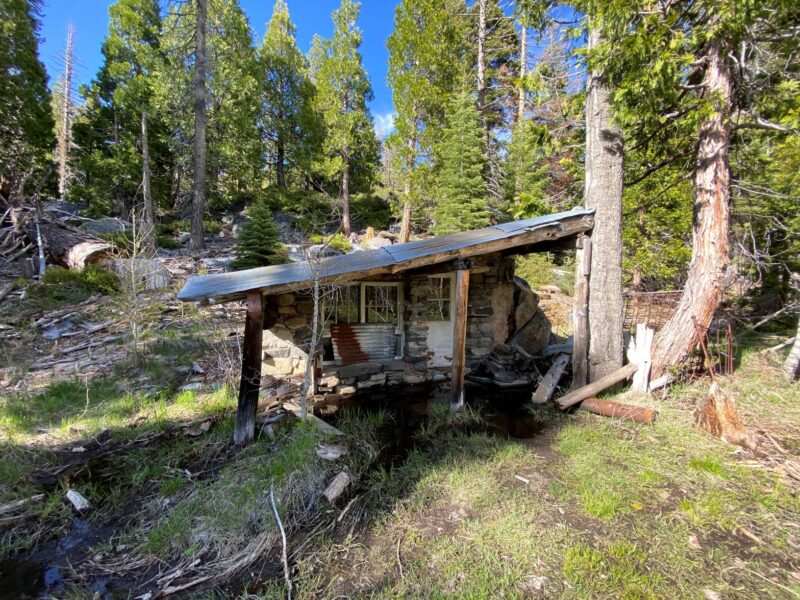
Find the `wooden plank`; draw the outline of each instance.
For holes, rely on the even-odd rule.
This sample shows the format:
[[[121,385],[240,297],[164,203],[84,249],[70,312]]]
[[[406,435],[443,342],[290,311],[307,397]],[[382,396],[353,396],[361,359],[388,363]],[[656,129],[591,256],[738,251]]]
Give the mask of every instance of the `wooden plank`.
[[[579,240],[580,245],[576,252],[576,271],[573,315],[574,329],[572,363],[573,378],[572,383],[573,390],[588,384],[588,348],[589,342],[588,303],[591,257],[591,239],[583,235]]]
[[[332,435],[339,436],[344,435],[343,432],[332,426],[310,412],[306,410],[306,415],[305,420],[313,424],[323,433],[327,435]],[[302,409],[296,402],[284,402],[283,407],[290,412],[295,415],[298,419],[302,419]]]
[[[637,365],[629,362],[628,364],[598,380],[590,384],[577,389],[556,400],[556,404],[563,410],[577,404],[590,397],[595,396],[599,393],[624,380],[632,376],[637,371]]]
[[[552,396],[570,360],[569,354],[560,354],[555,359],[537,388],[532,397],[533,404],[545,404]]]
[[[624,404],[611,401],[602,400],[595,397],[590,397],[583,401],[579,406],[580,409],[586,410],[595,414],[621,419],[628,419],[639,423],[650,424],[654,422],[658,413],[652,409]]]
[[[462,410],[464,403],[464,379],[467,324],[468,300],[470,272],[464,268],[456,272],[455,291],[455,298],[452,373],[451,380],[451,406],[456,410]]]
[[[262,294],[258,291],[248,293],[246,303],[247,309],[243,347],[242,368],[234,437],[234,444],[240,444],[252,441],[255,436],[255,425],[261,377],[263,322],[263,311]]]
[[[640,392],[648,392],[649,379],[651,364],[651,350],[654,334],[654,329],[647,327],[646,323],[637,323],[636,344],[636,353],[637,357],[636,362],[639,367],[633,378],[631,391]]]

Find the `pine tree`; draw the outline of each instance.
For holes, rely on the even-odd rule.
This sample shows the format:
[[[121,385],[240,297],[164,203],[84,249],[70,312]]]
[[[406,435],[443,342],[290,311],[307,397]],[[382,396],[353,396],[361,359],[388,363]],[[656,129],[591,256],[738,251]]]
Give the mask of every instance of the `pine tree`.
[[[47,164],[47,157],[54,145],[53,129],[54,125],[50,107],[50,97],[47,87],[47,76],[38,54],[38,37],[41,0],[3,0],[0,4],[0,108],[0,197],[10,199],[22,193],[26,182],[32,180],[31,175],[38,170],[40,177]]]
[[[248,20],[236,0],[216,0],[208,3],[206,53],[207,57],[206,100],[207,137],[206,141],[207,205],[212,209],[221,209],[237,202],[248,203],[261,196],[264,148],[258,126],[262,88],[256,50]],[[171,149],[175,157],[176,170],[172,180],[178,184],[174,197],[179,208],[184,208],[192,194],[194,146],[194,44],[196,21],[193,3],[182,5],[174,4],[165,18],[162,46],[166,61],[165,70],[158,75],[159,104],[169,115]]]
[[[485,159],[483,152],[483,132],[474,97],[468,91],[462,91],[454,96],[450,106],[439,152],[441,159],[441,165],[438,177],[434,213],[434,230],[438,235],[488,226],[489,222],[488,191],[484,177]]]
[[[119,0],[109,8],[109,31],[102,48],[104,61],[94,80],[81,89],[85,104],[73,127],[73,135],[76,143],[75,160],[80,180],[73,184],[74,195],[88,201],[91,213],[98,215],[115,214],[126,219],[135,204],[143,204],[142,218],[147,225],[146,230],[152,234],[159,201],[167,200],[170,192],[168,172],[171,161],[168,150],[164,111],[158,103],[158,80],[164,68],[161,56],[161,18],[157,0]],[[154,236],[149,234],[148,245],[154,245]]]
[[[261,118],[268,156],[268,162],[273,166],[276,185],[283,190],[287,188],[287,170],[297,170],[298,178],[308,173],[321,141],[320,122],[312,104],[315,91],[310,78],[308,62],[296,45],[296,27],[291,21],[287,5],[284,0],[276,0],[259,55],[263,85]]]
[[[387,141],[393,161],[392,172],[397,174],[396,193],[401,197],[403,208],[400,242],[409,241],[413,206],[421,204],[430,190],[431,170],[436,146],[441,140],[447,101],[459,84],[460,67],[466,53],[466,22],[460,15],[464,4],[458,0],[402,0],[395,12],[394,30],[387,42],[389,53],[389,66],[388,81],[393,93],[396,130]]]
[[[332,39],[327,40],[315,35],[311,52],[312,73],[317,89],[315,104],[324,121],[326,134],[324,146],[325,160],[320,169],[327,177],[338,179],[342,206],[342,229],[346,235],[350,235],[350,195],[354,191],[353,180],[356,174],[366,186],[371,186],[379,162],[378,149],[379,145],[374,133],[373,121],[366,102],[374,97],[371,85],[362,64],[362,58],[359,50],[363,36],[356,24],[361,4],[352,0],[342,0],[341,6],[333,13],[334,31]]]
[[[278,229],[275,225],[271,209],[265,200],[257,200],[248,209],[248,219],[242,226],[236,248],[236,257],[231,266],[237,270],[277,264],[284,262]]]

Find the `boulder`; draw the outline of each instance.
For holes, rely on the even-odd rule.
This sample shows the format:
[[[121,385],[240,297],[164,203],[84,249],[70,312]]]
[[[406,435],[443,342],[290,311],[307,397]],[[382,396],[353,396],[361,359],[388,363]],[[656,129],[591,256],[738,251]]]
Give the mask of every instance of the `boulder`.
[[[509,283],[497,284],[492,290],[490,302],[491,302],[491,313],[488,320],[491,330],[492,346],[501,344],[507,341],[509,334],[509,318],[513,313],[514,309],[514,305],[515,286]]]
[[[362,247],[367,250],[378,249],[392,244],[391,240],[385,237],[381,236],[377,236],[366,240],[362,243]]]
[[[515,276],[513,283],[515,290],[516,306],[514,312],[514,317],[515,331],[525,325],[535,314],[539,304],[539,298],[537,294],[533,292],[525,280]]]
[[[147,291],[169,287],[170,283],[170,277],[169,272],[159,259],[116,259],[108,262],[108,267],[119,276],[122,286],[129,290],[132,286],[136,291],[142,287]]]
[[[551,324],[542,310],[538,307],[532,318],[526,323],[514,334],[509,342],[510,346],[517,346],[532,356],[537,353],[548,344],[551,332]]]
[[[119,218],[104,217],[99,219],[83,222],[79,228],[92,235],[97,236],[106,235],[123,232],[132,229],[132,224]]]

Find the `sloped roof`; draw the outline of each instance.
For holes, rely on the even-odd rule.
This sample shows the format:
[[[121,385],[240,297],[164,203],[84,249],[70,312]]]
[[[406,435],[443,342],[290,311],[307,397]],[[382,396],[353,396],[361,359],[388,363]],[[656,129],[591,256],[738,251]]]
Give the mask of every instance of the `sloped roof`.
[[[316,277],[323,283],[343,282],[369,276],[385,275],[450,261],[576,235],[593,227],[593,209],[574,208],[570,211],[506,223],[485,228],[447,235],[312,261],[283,264],[226,273],[191,277],[178,294],[178,299],[185,301],[223,302],[243,298],[248,292],[259,290],[263,293],[275,293],[311,287]]]

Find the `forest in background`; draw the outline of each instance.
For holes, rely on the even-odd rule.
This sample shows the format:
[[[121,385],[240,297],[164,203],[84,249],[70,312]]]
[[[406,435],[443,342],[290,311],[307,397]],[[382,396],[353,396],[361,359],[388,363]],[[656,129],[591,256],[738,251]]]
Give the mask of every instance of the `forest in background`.
[[[299,50],[286,2],[277,0],[263,40],[257,40],[237,0],[118,0],[110,8],[101,70],[73,96],[68,72],[46,74],[37,52],[41,0],[8,0],[0,10],[4,34],[0,56],[0,192],[7,203],[58,197],[83,205],[88,215],[129,218],[134,207],[153,228],[152,244],[172,245],[175,222],[192,222],[191,248],[202,248],[205,233],[224,215],[244,211],[258,216],[251,247],[279,244],[272,222],[274,211],[286,212],[306,235],[350,233],[352,228],[399,226],[401,242],[418,233],[448,233],[567,209],[583,202],[587,183],[608,169],[586,161],[586,69],[604,73],[611,118],[624,160],[621,227],[624,283],[633,290],[677,289],[683,285],[691,257],[699,136],[718,99],[706,83],[709,45],[719,43],[731,70],[729,180],[732,277],[742,281],[763,312],[788,303],[798,265],[797,187],[800,162],[800,85],[797,56],[798,9],[791,1],[699,0],[690,3],[581,0],[565,4],[532,0],[402,0],[396,8],[394,30],[387,43],[396,128],[384,139],[378,139],[367,103],[373,93],[360,56],[359,2],[345,0],[332,15],[334,34],[329,40],[316,35],[308,55]],[[255,259],[262,264],[282,259],[277,250]]]

